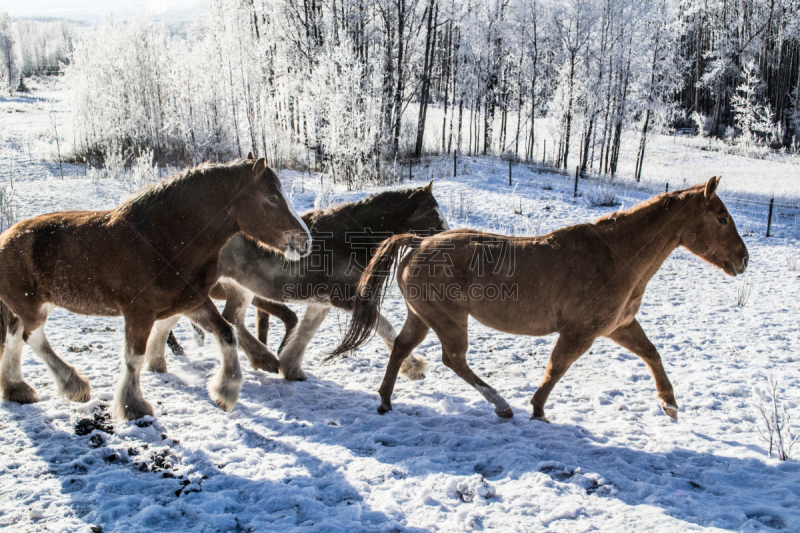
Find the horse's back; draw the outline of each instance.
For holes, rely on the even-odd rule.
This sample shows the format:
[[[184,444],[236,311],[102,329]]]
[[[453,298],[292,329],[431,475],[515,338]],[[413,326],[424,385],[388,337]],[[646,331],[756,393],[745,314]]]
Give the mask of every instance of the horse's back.
[[[22,295],[37,301],[52,303],[79,313],[110,315],[118,314],[117,307],[108,305],[100,295],[120,291],[124,279],[113,280],[116,270],[132,263],[133,258],[118,244],[127,238],[109,221],[109,211],[71,211],[43,215],[17,223],[0,236],[0,296],[18,300]]]

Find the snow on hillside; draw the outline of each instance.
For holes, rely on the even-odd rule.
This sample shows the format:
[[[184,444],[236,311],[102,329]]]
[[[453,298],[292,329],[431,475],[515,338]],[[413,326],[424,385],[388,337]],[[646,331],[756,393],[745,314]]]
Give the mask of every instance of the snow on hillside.
[[[530,338],[505,335],[472,322],[468,358],[473,369],[511,403],[515,417],[500,420],[482,397],[442,364],[438,340],[431,333],[418,350],[431,363],[424,381],[398,380],[391,413],[377,415],[378,389],[389,354],[376,338],[351,357],[323,365],[321,359],[339,340],[347,318],[332,312],[309,347],[305,365],[310,380],[291,383],[252,368],[242,356],[245,379],[239,403],[231,413],[221,412],[208,397],[204,384],[219,362],[213,341],[197,348],[188,322],[182,320],[174,331],[188,353],[183,358],[168,354],[169,374],[142,373],[143,390],[158,416],[130,424],[103,420],[118,374],[123,340],[122,319],[78,316],[55,310],[47,326],[52,346],[92,382],[92,400],[83,406],[58,398],[44,364],[26,348],[23,372],[43,399],[35,405],[0,404],[0,529],[19,531],[467,531],[800,531],[800,464],[767,459],[765,443],[758,438],[754,405],[771,375],[778,380],[779,398],[797,418],[800,413],[800,338],[797,333],[800,275],[788,267],[798,250],[798,229],[791,217],[778,219],[770,239],[763,238],[765,213],[756,209],[732,210],[751,255],[747,276],[733,279],[681,249],[674,253],[650,283],[638,318],[661,354],[681,408],[679,424],[661,413],[650,373],[638,358],[608,341],[597,341],[556,386],[546,408],[551,424],[529,421],[529,400],[541,379],[556,337]],[[561,226],[596,219],[614,208],[591,208],[583,197],[573,199],[570,179],[514,167],[516,188],[508,186],[505,162],[462,158],[458,178],[448,177],[453,161],[415,171],[414,187],[436,175],[435,194],[452,225],[512,233],[543,233]],[[63,182],[57,165],[25,157],[26,138],[48,127],[51,113],[41,100],[0,101],[3,125],[0,176],[6,183],[13,155],[15,198],[24,217],[58,209],[111,207],[133,189],[129,181],[74,178],[75,168],[67,164]],[[312,207],[320,181],[285,170],[281,175],[300,212]],[[396,290],[383,309],[398,330],[406,315]],[[703,182],[715,171],[699,166],[693,172],[669,177],[671,184]],[[645,198],[644,194],[616,187],[613,192],[626,208]],[[335,201],[352,201],[373,192],[335,190]],[[276,351],[283,330],[274,319],[269,344]],[[747,283],[751,291],[745,306],[737,306],[737,294]],[[796,174],[798,166],[784,164],[783,171]],[[584,193],[597,186],[580,183]]]

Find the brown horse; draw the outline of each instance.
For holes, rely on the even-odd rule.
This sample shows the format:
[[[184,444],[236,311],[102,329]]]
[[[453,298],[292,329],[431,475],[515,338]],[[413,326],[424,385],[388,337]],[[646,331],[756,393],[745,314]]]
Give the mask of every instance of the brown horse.
[[[554,385],[598,337],[605,336],[642,358],[652,372],[664,412],[677,421],[678,408],[671,385],[657,351],[635,318],[648,282],[675,248],[682,246],[733,277],[746,271],[748,252],[726,207],[715,193],[720,178],[711,178],[705,185],[660,195],[629,210],[606,215],[593,224],[579,224],[537,237],[507,237],[460,229],[424,239],[408,235],[393,237],[380,248],[362,277],[350,328],[334,356],[355,349],[368,339],[374,326],[380,299],[392,266],[403,249],[412,249],[398,262],[397,279],[408,308],[408,318],[396,340],[380,391],[380,414],[391,410],[391,396],[401,362],[433,329],[442,344],[442,361],[494,405],[500,417],[514,416],[506,400],[470,370],[466,360],[468,316],[492,328],[508,333],[537,336],[559,333],[542,384],[532,398],[533,418],[545,420],[544,406]]]
[[[151,406],[142,396],[139,380],[148,338],[155,322],[177,314],[184,314],[216,336],[222,353],[222,367],[209,385],[209,394],[221,409],[230,410],[236,404],[242,380],[234,331],[221,316],[207,294],[218,278],[217,265],[220,250],[235,233],[241,232],[294,258],[307,253],[312,241],[307,228],[284,195],[278,176],[260,159],[256,161],[251,157],[226,164],[202,165],[149,188],[110,211],[66,212],[44,215],[18,223],[0,235],[0,299],[12,312],[4,334],[0,367],[0,387],[4,400],[26,403],[38,401],[36,391],[23,380],[20,364],[24,341],[48,364],[60,392],[70,400],[85,402],[91,397],[88,380],[57,356],[44,335],[44,325],[49,313],[57,306],[79,314],[125,317],[125,348],[122,374],[113,404],[113,415],[128,420],[154,414]],[[273,371],[278,372],[278,363],[275,359]]]

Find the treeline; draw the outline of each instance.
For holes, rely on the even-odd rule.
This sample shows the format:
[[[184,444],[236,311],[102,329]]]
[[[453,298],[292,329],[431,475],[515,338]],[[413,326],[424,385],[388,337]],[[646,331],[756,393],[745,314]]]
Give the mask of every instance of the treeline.
[[[799,0],[601,0],[330,0],[212,0],[187,36],[172,35],[162,24],[146,19],[123,25],[110,20],[75,41],[67,74],[76,101],[76,147],[83,156],[102,158],[112,153],[129,158],[151,148],[158,162],[184,162],[240,156],[251,150],[283,164],[293,158],[296,165],[313,156],[345,183],[393,178],[396,159],[432,152],[470,154],[512,152],[522,159],[546,158],[556,165],[616,173],[623,133],[635,131],[640,144],[636,175],[640,175],[649,131],[675,125],[698,125],[704,134],[735,138],[744,131],[742,116],[757,117],[759,126],[748,127],[748,141],[796,147],[800,133],[800,110],[798,106]]]
[[[73,25],[65,20],[45,20],[23,19],[13,22],[7,13],[0,12],[0,94],[26,91],[25,78],[35,75],[57,75],[68,62],[72,49]]]

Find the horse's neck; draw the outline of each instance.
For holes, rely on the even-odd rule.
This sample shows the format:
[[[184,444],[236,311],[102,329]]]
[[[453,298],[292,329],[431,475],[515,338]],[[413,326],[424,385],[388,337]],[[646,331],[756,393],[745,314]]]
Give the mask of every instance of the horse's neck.
[[[163,248],[163,253],[181,251],[180,255],[186,257],[185,252],[194,249],[195,260],[204,261],[207,257],[218,256],[219,251],[230,238],[239,231],[238,224],[232,214],[229,203],[231,198],[227,195],[214,193],[214,183],[196,183],[196,190],[207,190],[208,194],[194,196],[186,201],[165,201],[148,211],[146,219],[134,221],[134,227],[159,249]],[[199,178],[210,179],[205,174]]]
[[[386,233],[399,234],[409,232],[410,226],[409,217],[401,213],[387,211],[382,214],[376,209],[364,209],[363,211],[355,210],[348,212],[346,216],[351,217],[351,221],[358,226],[359,230],[370,231],[376,233]]]
[[[615,258],[621,263],[620,268],[625,268],[637,284],[646,284],[655,274],[664,262],[680,243],[680,229],[684,221],[685,215],[677,204],[672,203],[668,207],[660,204],[646,206],[642,212],[624,213],[608,225],[603,237],[613,251]]]

